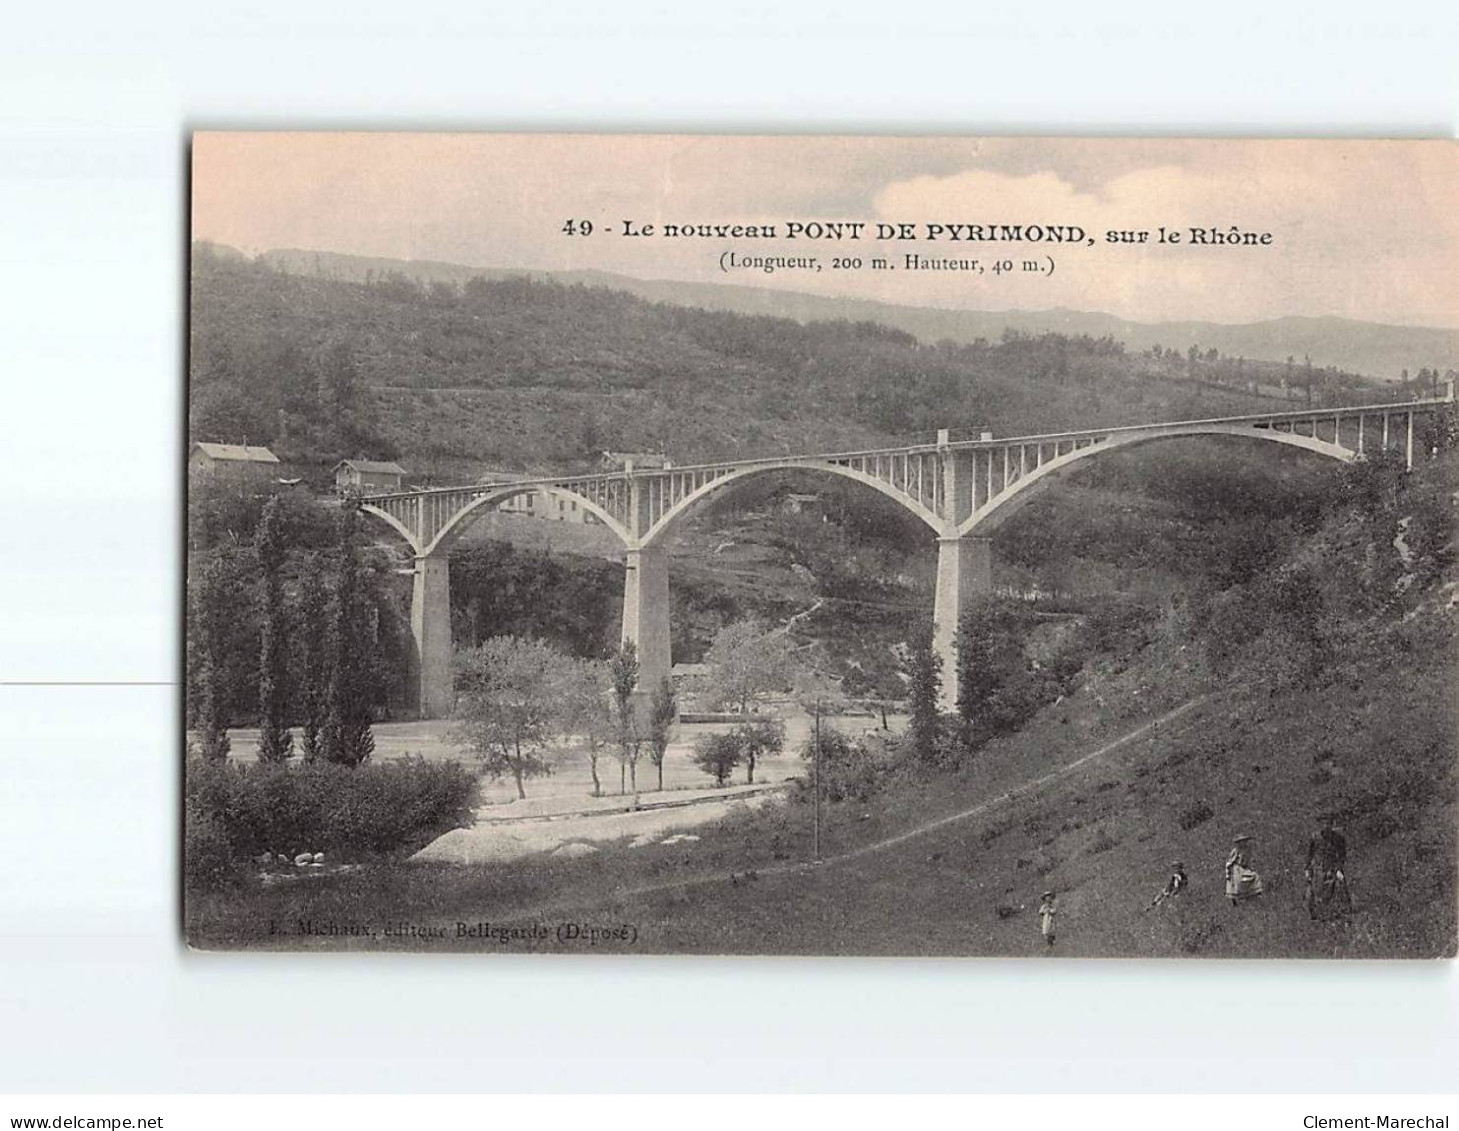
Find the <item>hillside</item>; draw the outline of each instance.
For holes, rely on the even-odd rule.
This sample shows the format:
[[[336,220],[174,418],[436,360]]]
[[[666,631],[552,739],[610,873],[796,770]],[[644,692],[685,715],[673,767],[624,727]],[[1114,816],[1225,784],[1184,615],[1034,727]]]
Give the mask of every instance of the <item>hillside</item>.
[[[943,426],[962,436],[990,428],[1003,434],[1243,412],[1273,407],[1270,392],[1287,367],[1171,350],[1132,354],[1114,337],[1006,334],[1002,340],[928,345],[905,331],[869,322],[801,322],[652,303],[623,291],[519,278],[419,284],[396,273],[355,281],[322,275],[296,275],[200,247],[193,264],[190,358],[192,435],[198,439],[261,442],[317,474],[339,457],[366,454],[400,458],[418,482],[459,481],[493,467],[552,473],[592,466],[602,449],[663,451],[677,461],[881,445],[931,438]],[[1314,404],[1376,398],[1382,392],[1353,373],[1302,368],[1300,376]]]
[[[1110,337],[1123,342],[1132,353],[1159,345],[1185,351],[1191,344],[1227,355],[1281,362],[1288,357],[1310,357],[1313,365],[1369,374],[1386,381],[1396,381],[1405,368],[1414,373],[1423,367],[1459,368],[1459,329],[1386,325],[1332,317],[1287,317],[1244,325],[1197,321],[1141,323],[1095,312],[1058,309],[1043,311],[984,311],[925,308],[742,286],[639,279],[600,271],[533,272],[497,270],[429,261],[405,261],[290,249],[265,251],[259,260],[288,273],[362,282],[394,273],[428,284],[436,281],[462,284],[474,276],[499,279],[526,277],[623,291],[651,301],[744,314],[788,318],[801,322],[845,320],[873,322],[906,331],[925,343],[998,341],[1007,329],[1030,335],[1052,332],[1071,336]]]

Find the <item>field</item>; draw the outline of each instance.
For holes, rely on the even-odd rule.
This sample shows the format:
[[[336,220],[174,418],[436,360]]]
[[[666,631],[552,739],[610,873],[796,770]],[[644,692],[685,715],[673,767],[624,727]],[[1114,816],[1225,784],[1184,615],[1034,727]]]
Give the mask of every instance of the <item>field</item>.
[[[552,774],[527,780],[527,800],[519,800],[510,779],[482,782],[482,801],[493,817],[540,816],[588,807],[594,802],[588,758],[580,744],[569,740],[552,749]],[[415,755],[434,761],[457,760],[469,765],[474,758],[470,749],[452,742],[452,723],[446,719],[376,724],[373,730],[376,745],[373,760],[386,761]],[[724,724],[680,723],[664,759],[664,791],[698,790],[713,784],[711,779],[690,761],[693,744],[704,734],[729,728]],[[767,758],[756,767],[755,781],[770,784],[784,781],[803,772],[797,750],[810,733],[811,721],[805,714],[792,710],[785,712],[786,744],[784,753]],[[619,795],[619,763],[610,746],[600,754],[599,771],[606,805]],[[229,731],[232,757],[244,761],[255,759],[258,730],[240,727]],[[656,769],[644,754],[638,766],[638,785],[646,800],[657,793]],[[861,730],[874,727],[872,718],[859,717],[841,721],[849,729]],[[734,781],[743,783],[745,770],[737,769]],[[894,716],[890,722],[899,729],[905,721]]]

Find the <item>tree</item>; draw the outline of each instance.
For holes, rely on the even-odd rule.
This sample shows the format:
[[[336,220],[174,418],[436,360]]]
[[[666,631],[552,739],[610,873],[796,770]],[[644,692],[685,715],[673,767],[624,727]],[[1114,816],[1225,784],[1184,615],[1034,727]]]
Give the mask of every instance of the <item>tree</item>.
[[[1008,679],[1025,668],[1021,628],[1022,610],[985,597],[974,600],[963,613],[958,628],[957,664],[958,711],[966,728],[988,720],[990,702]]]
[[[755,767],[762,757],[779,753],[784,749],[785,727],[779,719],[761,718],[741,724],[736,731],[740,739],[741,757],[747,768],[747,784],[753,784]]]
[[[305,761],[315,761],[322,755],[321,730],[326,716],[329,692],[329,596],[320,555],[311,553],[304,560],[300,578],[298,617],[300,650],[296,683],[300,700],[298,705],[301,718],[301,743]]]
[[[657,789],[663,791],[663,768],[671,731],[678,718],[678,707],[675,689],[671,678],[665,676],[654,691],[650,706],[649,729],[650,757],[657,770]]]
[[[348,344],[341,340],[332,342],[322,349],[316,362],[317,380],[317,400],[324,410],[326,417],[333,419],[337,425],[344,425],[356,409],[360,382],[354,354]]]
[[[347,505],[339,518],[337,554],[337,582],[329,640],[330,676],[327,691],[327,711],[321,731],[321,749],[326,760],[353,767],[367,762],[375,747],[371,728],[370,675],[371,649],[367,631],[367,614],[355,551],[356,507]]]
[[[692,758],[696,766],[713,776],[717,785],[722,787],[727,785],[731,773],[742,757],[742,735],[737,731],[705,735],[697,741]]]
[[[199,733],[202,757],[209,761],[223,761],[231,748],[227,733],[219,651],[221,628],[219,624],[223,582],[221,562],[215,558],[206,567],[200,579],[195,609],[196,625],[197,676],[196,687],[196,726]]]
[[[718,632],[705,657],[710,673],[706,688],[708,700],[718,706],[731,706],[740,713],[746,713],[751,702],[763,694],[784,688],[790,681],[792,665],[788,640],[783,630],[768,631],[753,619],[728,624]]]
[[[593,797],[600,797],[602,792],[598,771],[598,764],[602,749],[614,731],[613,719],[608,704],[606,665],[600,660],[564,660],[563,681],[559,696],[559,724],[566,733],[579,736],[583,741],[593,783]]]
[[[919,630],[909,643],[909,708],[910,712],[909,729],[913,747],[918,757],[926,763],[935,760],[938,751],[940,728],[940,713],[938,708],[939,678],[942,660],[933,649],[931,629],[924,627]]]
[[[259,674],[260,731],[258,741],[259,758],[264,762],[279,763],[287,760],[292,752],[292,737],[287,724],[289,693],[287,654],[287,634],[281,574],[286,550],[281,529],[279,497],[275,494],[266,505],[255,534],[255,549],[260,569],[261,644]]]
[[[842,685],[844,693],[862,700],[878,712],[883,730],[889,730],[888,711],[904,697],[906,691],[903,669],[893,649],[883,646],[875,646],[866,650],[857,663],[850,667]]]
[[[881,787],[881,774],[875,760],[865,746],[833,727],[823,726],[820,732],[818,759],[815,737],[806,739],[800,749],[800,757],[813,777],[818,772],[822,794],[827,801],[833,803],[849,798],[864,802]]]
[[[633,696],[637,685],[640,668],[635,642],[627,639],[608,664],[616,711],[617,733],[620,752],[620,794],[625,793],[624,770],[631,774],[635,796],[637,798],[636,765],[642,741],[637,729],[636,711]]]
[[[494,637],[460,654],[458,671],[455,738],[474,749],[486,773],[494,779],[511,774],[520,799],[525,799],[524,780],[553,772],[543,752],[561,715],[561,690],[566,678],[563,658],[543,642],[510,637]]]

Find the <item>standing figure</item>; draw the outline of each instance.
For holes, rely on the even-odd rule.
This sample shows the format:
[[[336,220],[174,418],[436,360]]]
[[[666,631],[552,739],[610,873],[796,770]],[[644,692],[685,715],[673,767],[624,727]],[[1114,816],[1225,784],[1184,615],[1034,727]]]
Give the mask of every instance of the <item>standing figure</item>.
[[[1177,896],[1188,886],[1188,878],[1182,862],[1176,861],[1171,864],[1172,873],[1163,890],[1156,895],[1146,910],[1153,908],[1164,902]]]
[[[1312,919],[1318,919],[1320,911],[1335,910],[1341,912],[1351,909],[1351,901],[1345,874],[1347,844],[1331,814],[1323,818],[1321,830],[1309,840],[1307,861],[1304,876],[1306,880],[1304,903]]]
[[[1249,849],[1250,835],[1239,835],[1233,839],[1233,846],[1225,864],[1225,892],[1233,906],[1263,895],[1262,877],[1249,866],[1250,853]]]
[[[1043,893],[1038,911],[1041,932],[1048,946],[1053,946],[1055,942],[1055,929],[1054,920],[1056,913],[1056,894],[1051,890]]]

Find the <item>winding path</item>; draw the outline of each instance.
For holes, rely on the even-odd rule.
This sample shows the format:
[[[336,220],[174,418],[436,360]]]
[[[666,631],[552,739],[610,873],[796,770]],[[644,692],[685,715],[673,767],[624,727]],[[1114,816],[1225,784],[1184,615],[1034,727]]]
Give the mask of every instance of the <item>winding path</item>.
[[[1087,764],[1175,720],[1219,693],[1212,692],[1191,699],[1158,717],[1054,770],[971,807],[936,819],[894,835],[823,859],[819,864],[800,862],[767,866],[756,870],[758,877],[818,871],[892,848],[934,831],[985,813],[998,806],[1029,794],[1072,773]],[[680,890],[729,881],[733,875],[721,872],[688,877],[605,893],[604,902],[613,902],[666,891]],[[494,917],[506,921],[533,916],[548,916],[583,906],[584,900],[578,900],[534,907],[529,911]]]

